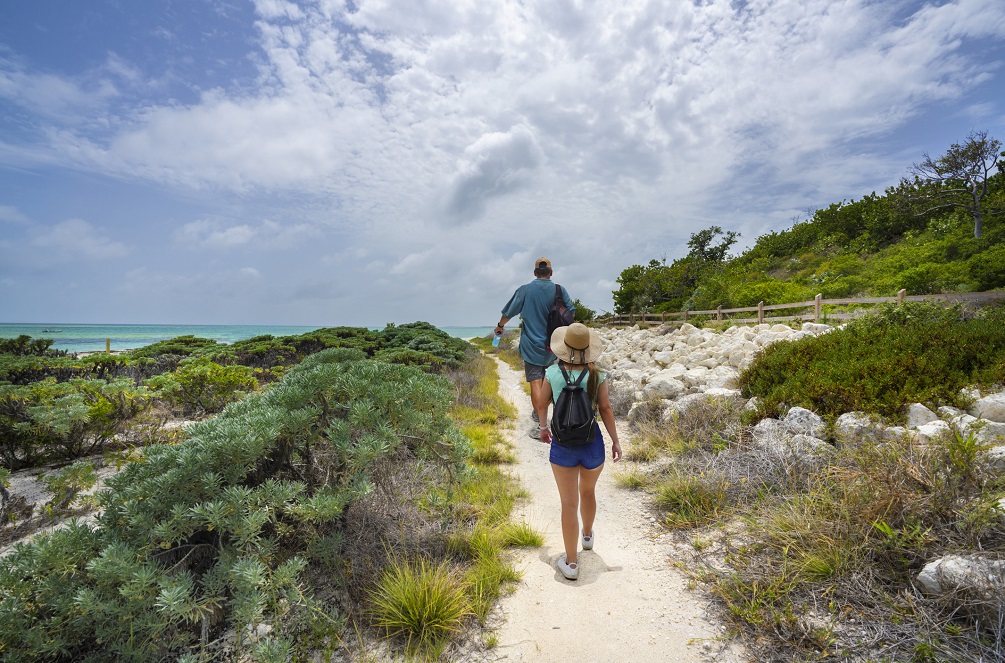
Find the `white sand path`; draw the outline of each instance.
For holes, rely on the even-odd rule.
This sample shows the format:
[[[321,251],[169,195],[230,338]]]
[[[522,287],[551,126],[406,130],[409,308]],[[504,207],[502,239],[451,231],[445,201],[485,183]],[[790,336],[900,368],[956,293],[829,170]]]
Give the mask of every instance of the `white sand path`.
[[[620,465],[611,462],[608,434],[608,459],[598,485],[598,511],[595,525],[596,543],[594,550],[580,552],[580,576],[575,582],[564,580],[554,562],[564,551],[561,533],[559,497],[548,459],[549,447],[529,438],[531,406],[523,386],[524,376],[498,360],[501,395],[516,406],[519,417],[505,433],[520,460],[513,470],[530,497],[515,514],[544,535],[544,547],[520,552],[517,565],[525,574],[516,591],[501,601],[504,623],[498,631],[499,644],[493,651],[496,660],[556,662],[565,661],[643,662],[656,661],[716,661],[734,663],[750,660],[738,645],[719,640],[724,630],[707,615],[700,593],[687,589],[687,581],[657,540],[665,531],[651,520],[644,505],[645,494],[615,486],[614,476]],[[631,443],[623,422],[618,423],[623,450]]]

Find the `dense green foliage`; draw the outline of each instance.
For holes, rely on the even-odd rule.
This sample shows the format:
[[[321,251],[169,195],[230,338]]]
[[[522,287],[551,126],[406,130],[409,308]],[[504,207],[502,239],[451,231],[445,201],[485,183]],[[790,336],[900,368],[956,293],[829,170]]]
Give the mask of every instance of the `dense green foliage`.
[[[753,246],[732,259],[725,252],[736,236],[727,233],[717,246],[712,240],[723,232],[715,226],[692,235],[689,254],[669,264],[654,259],[645,265],[634,265],[622,271],[614,295],[615,313],[663,312],[756,306],[761,300],[767,305],[810,300],[819,293],[828,298],[894,295],[901,288],[913,295],[960,291],[988,291],[1005,285],[1005,175],[998,161],[998,172],[987,175],[987,193],[982,197],[983,233],[975,238],[972,211],[966,204],[932,205],[931,200],[953,200],[960,183],[950,179],[943,182],[905,181],[881,195],[873,193],[859,199],[832,204],[784,231],[768,233],[757,238]]]
[[[215,363],[204,357],[194,357],[182,361],[175,371],[155,376],[147,380],[144,384],[152,389],[156,396],[181,407],[186,414],[206,414],[219,412],[229,403],[239,399],[259,386],[249,367],[237,365],[223,366]]]
[[[906,404],[919,402],[931,405],[963,405],[960,389],[973,385],[991,386],[1005,382],[1005,310],[985,310],[975,317],[963,318],[959,309],[907,302],[901,306],[886,306],[874,315],[865,316],[827,334],[769,346],[758,355],[750,368],[741,375],[740,384],[745,393],[762,398],[765,413],[777,417],[785,407],[802,406],[826,416],[835,417],[845,412],[862,411],[898,418]]]
[[[180,417],[203,416],[221,411],[228,404],[282,377],[285,371],[320,350],[331,348],[351,348],[384,362],[416,366],[428,372],[440,373],[459,366],[472,351],[469,344],[423,322],[388,326],[382,331],[345,327],[319,329],[303,335],[279,338],[259,337],[227,345],[189,335],[163,341],[119,355],[95,353],[78,359],[51,349],[52,340],[23,337],[1,340],[6,353],[0,354],[0,463],[14,471],[52,461],[70,460],[84,453],[99,451],[152,401],[160,402]]]
[[[26,385],[0,385],[0,464],[11,470],[33,467],[49,461],[72,459],[84,454],[98,451],[121,430],[124,424],[147,405],[149,395],[144,388],[137,388],[131,380],[124,378],[108,381],[96,379],[88,380],[77,378],[62,383],[51,378]]]
[[[215,418],[190,426],[185,445],[148,447],[143,462],[132,464],[109,482],[111,489],[100,496],[104,511],[97,528],[77,525],[16,549],[0,566],[0,647],[7,661],[70,658],[77,660],[151,660],[203,646],[228,619],[239,630],[269,620],[276,640],[308,623],[339,624],[334,608],[312,600],[302,578],[308,568],[318,566],[338,580],[342,517],[348,505],[377,489],[394,493],[393,468],[407,458],[460,470],[470,448],[447,416],[454,389],[447,380],[410,367],[367,361],[359,350],[335,349],[311,355],[271,389],[233,404]]]

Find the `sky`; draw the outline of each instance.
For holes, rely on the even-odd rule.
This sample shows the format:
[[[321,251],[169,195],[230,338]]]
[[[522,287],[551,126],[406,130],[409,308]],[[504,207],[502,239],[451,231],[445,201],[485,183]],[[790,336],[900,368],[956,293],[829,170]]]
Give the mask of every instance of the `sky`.
[[[119,0],[0,2],[0,323],[381,325],[422,320],[441,326],[492,326],[515,288],[531,280],[535,257],[551,258],[555,280],[595,311],[610,311],[619,273],[631,265],[684,256],[690,235],[712,225],[741,234],[735,251],[832,203],[859,198],[897,183],[926,152],[936,156],[977,129],[1005,141],[1005,3],[1000,0],[413,0],[162,0],[154,3]]]

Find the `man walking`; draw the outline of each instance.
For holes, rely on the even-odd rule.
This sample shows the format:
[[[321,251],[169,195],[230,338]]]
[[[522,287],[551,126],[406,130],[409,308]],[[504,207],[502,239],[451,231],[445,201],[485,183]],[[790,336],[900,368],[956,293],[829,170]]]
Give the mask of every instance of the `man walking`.
[[[501,334],[507,321],[519,314],[523,323],[519,346],[519,352],[524,361],[526,379],[530,384],[532,402],[537,402],[535,398],[540,390],[544,388],[545,369],[555,361],[556,357],[548,348],[547,328],[549,312],[556,297],[556,285],[551,281],[552,265],[549,259],[542,257],[535,260],[534,273],[536,279],[519,287],[502,310],[499,323],[494,331]],[[571,312],[575,311],[568,293],[564,287],[558,286],[565,305]],[[533,439],[539,439],[539,422],[536,422],[529,434]]]

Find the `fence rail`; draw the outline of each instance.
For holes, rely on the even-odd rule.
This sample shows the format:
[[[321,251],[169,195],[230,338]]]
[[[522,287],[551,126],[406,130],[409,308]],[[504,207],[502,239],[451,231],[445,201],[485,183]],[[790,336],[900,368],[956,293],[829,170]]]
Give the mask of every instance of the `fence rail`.
[[[707,317],[720,321],[727,321],[740,324],[760,324],[766,321],[779,322],[808,319],[807,313],[783,316],[765,316],[766,312],[794,309],[812,309],[812,320],[820,323],[824,306],[848,306],[890,303],[901,304],[906,301],[919,301],[942,300],[955,303],[985,304],[1005,301],[1005,291],[997,291],[973,293],[956,293],[921,295],[909,295],[902,289],[895,296],[879,297],[825,299],[819,294],[812,300],[781,304],[765,305],[762,300],[757,306],[736,308],[719,308],[710,310],[616,315],[598,319],[594,322],[616,326],[632,325],[642,323],[683,324],[694,318],[699,319]],[[856,313],[849,311],[827,311],[827,319],[844,320],[856,317]],[[757,317],[733,317],[734,314],[755,313]]]

